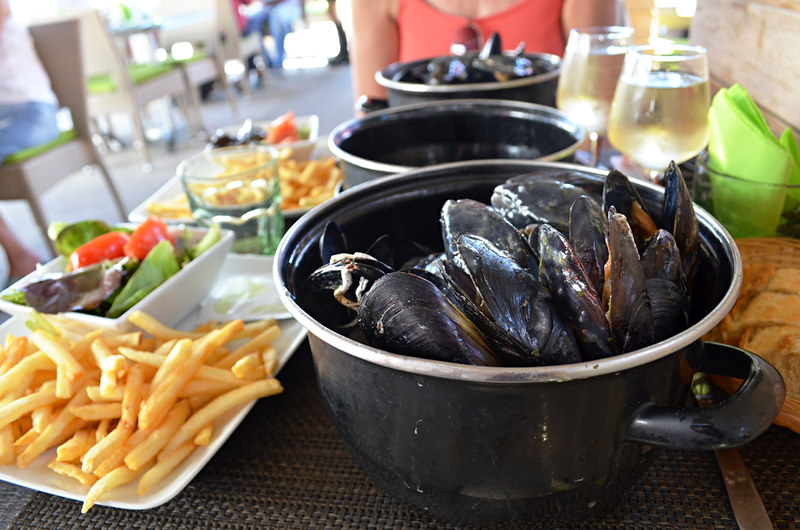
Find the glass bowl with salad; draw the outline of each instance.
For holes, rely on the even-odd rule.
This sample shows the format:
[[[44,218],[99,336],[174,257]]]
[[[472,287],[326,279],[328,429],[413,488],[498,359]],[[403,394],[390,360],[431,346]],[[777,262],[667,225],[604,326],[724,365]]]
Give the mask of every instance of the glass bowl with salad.
[[[141,310],[168,326],[175,326],[189,314],[210,292],[233,242],[233,233],[213,225],[208,228],[168,225],[155,215],[138,224],[124,224],[112,226],[103,221],[91,220],[51,226],[49,232],[59,256],[0,292],[0,310],[11,315],[26,318],[38,313],[57,314],[71,321],[98,328],[127,331],[135,328],[126,321],[132,311]]]

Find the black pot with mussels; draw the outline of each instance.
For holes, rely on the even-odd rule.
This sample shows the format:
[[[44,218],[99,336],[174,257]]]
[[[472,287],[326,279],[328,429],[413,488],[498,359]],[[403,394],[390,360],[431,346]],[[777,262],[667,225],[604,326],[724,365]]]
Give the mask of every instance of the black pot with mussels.
[[[642,202],[637,206],[616,202],[606,230],[612,253],[624,255],[603,280],[612,283],[612,310],[590,315],[575,294],[604,292],[586,272],[578,279],[567,277],[577,270],[564,246],[563,208],[550,208],[548,223],[519,230],[526,242],[537,242],[538,256],[525,265],[500,265],[504,257],[492,247],[506,247],[499,237],[490,242],[471,216],[475,233],[448,240],[448,207],[489,205],[498,185],[527,173],[577,184],[602,206],[607,173],[568,164],[518,161],[476,161],[441,165],[377,180],[347,191],[308,213],[288,231],[277,252],[274,273],[282,300],[294,317],[307,328],[322,398],[343,440],[369,475],[385,490],[419,509],[447,521],[487,522],[516,519],[547,524],[574,520],[615,500],[646,471],[662,447],[707,450],[743,444],[761,434],[777,415],[784,396],[782,381],[772,366],[749,352],[701,341],[732,307],[741,284],[741,259],[729,234],[706,211],[692,208],[697,245],[679,258],[690,301],[663,315],[654,313],[656,290],[642,298],[639,279],[630,275],[633,254],[643,242],[619,227],[621,216],[645,232],[669,225],[676,241],[686,239],[663,204],[673,203],[672,190],[641,182],[629,182]],[[464,263],[480,258],[484,264],[469,273],[485,298],[482,308],[505,332],[490,333],[481,317],[430,297],[435,280],[386,281],[404,274],[392,260],[427,249],[442,253],[453,240]],[[694,371],[736,376],[746,380],[739,391],[723,403],[703,410],[686,405]],[[333,294],[353,307],[333,318],[328,314],[342,306],[307,294],[324,260],[334,265],[341,259],[340,280],[355,282]],[[513,297],[520,289],[529,289],[517,306],[536,305],[539,317],[524,325],[525,310],[513,312],[518,328],[530,329],[528,339],[507,333],[512,327],[488,296]],[[395,243],[370,249],[382,263],[370,278],[344,271],[362,271],[363,253],[387,233]],[[390,318],[397,306],[422,310],[416,329],[395,333],[403,321]],[[546,285],[548,305],[533,296],[522,270]],[[438,334],[443,328],[468,346],[462,356]],[[467,316],[477,333],[465,325],[457,328],[441,314]],[[608,326],[590,327],[590,319],[606,317]],[[371,298],[388,299],[367,311]],[[401,343],[379,341],[394,333]],[[509,293],[487,284],[502,281]],[[548,210],[548,204],[537,203],[532,210]],[[570,198],[550,196],[557,205]],[[656,227],[647,227],[644,211]],[[435,345],[421,343],[427,335]],[[513,271],[508,277],[494,272]],[[335,255],[344,248],[349,256]]]
[[[515,100],[555,107],[555,96],[562,63],[561,56],[543,53],[525,53],[519,48],[515,50],[505,50],[497,35],[493,35],[480,50],[458,54],[439,56],[406,62],[396,62],[377,72],[375,77],[377,82],[387,89],[388,100],[360,98],[359,109],[366,112],[411,104],[465,98]]]

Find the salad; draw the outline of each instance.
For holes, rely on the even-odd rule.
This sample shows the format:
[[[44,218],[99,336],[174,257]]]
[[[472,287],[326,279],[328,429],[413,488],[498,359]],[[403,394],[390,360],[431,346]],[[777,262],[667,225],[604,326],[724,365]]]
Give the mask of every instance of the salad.
[[[311,132],[307,125],[297,126],[294,111],[289,111],[270,122],[266,128],[257,125],[248,118],[234,135],[221,129],[216,132],[209,142],[210,148],[216,148],[255,143],[265,143],[269,145],[281,145],[309,139]]]
[[[74,311],[111,318],[119,317],[190,262],[218,242],[221,235],[219,225],[213,224],[198,242],[187,229],[170,229],[159,217],[152,215],[135,228],[113,227],[103,221],[89,220],[71,224],[62,223],[52,224],[48,232],[57,251],[65,262],[65,272],[37,275],[33,273],[29,282],[2,295],[4,300],[30,307],[42,313],[54,313]]]

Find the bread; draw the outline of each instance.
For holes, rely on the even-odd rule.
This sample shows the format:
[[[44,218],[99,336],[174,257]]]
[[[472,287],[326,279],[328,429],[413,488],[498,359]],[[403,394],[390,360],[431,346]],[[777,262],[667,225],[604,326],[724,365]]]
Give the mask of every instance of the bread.
[[[797,412],[800,408],[800,241],[786,238],[747,238],[736,240],[743,258],[743,282],[740,294],[732,310],[706,338],[740,347],[757,354],[772,364],[782,374],[787,392],[787,401],[776,423],[787,426],[800,433],[800,417]]]

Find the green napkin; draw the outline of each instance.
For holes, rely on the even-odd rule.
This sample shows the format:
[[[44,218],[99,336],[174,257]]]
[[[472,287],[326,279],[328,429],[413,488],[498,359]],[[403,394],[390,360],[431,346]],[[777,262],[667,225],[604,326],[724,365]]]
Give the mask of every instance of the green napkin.
[[[712,189],[713,213],[734,237],[775,236],[785,206],[791,209],[800,202],[800,188],[787,197],[786,183],[800,183],[800,158],[791,128],[787,129],[779,140],[773,135],[760,111],[744,88],[737,84],[721,90],[714,96],[709,112],[709,123],[710,131],[708,151],[709,177]]]

